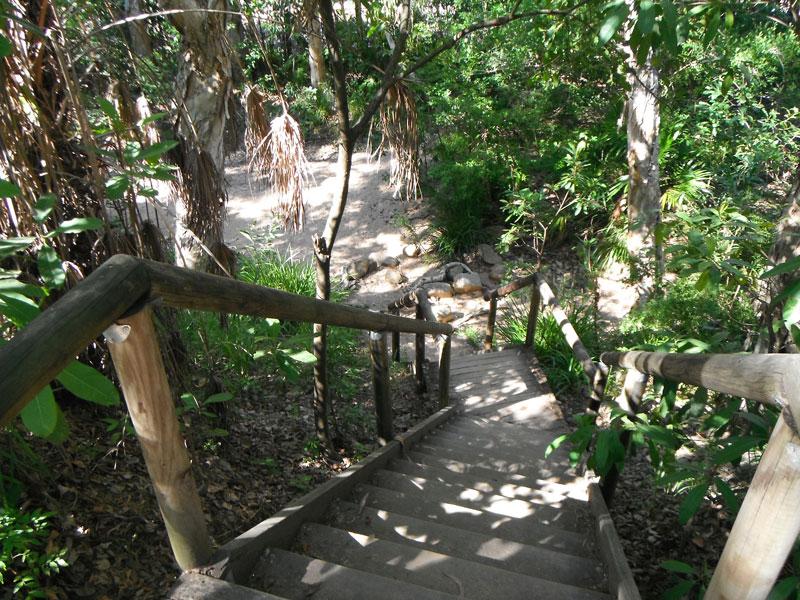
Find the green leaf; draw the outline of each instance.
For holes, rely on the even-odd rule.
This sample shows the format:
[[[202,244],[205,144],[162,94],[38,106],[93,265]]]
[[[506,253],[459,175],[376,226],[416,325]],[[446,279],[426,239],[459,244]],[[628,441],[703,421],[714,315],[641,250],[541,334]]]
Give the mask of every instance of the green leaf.
[[[46,437],[50,435],[55,431],[58,421],[58,408],[53,395],[52,389],[48,385],[39,392],[34,399],[25,406],[21,412],[22,421],[31,433],[40,437]]]
[[[792,597],[793,592],[798,591],[800,580],[797,576],[790,576],[777,582],[768,596],[768,600],[785,600]]]
[[[214,394],[205,399],[203,403],[205,405],[209,404],[220,403],[229,401],[233,399],[233,394],[225,392],[221,393]]]
[[[9,257],[17,252],[26,248],[32,244],[36,239],[33,237],[13,237],[15,238],[4,239],[0,239],[0,259]]]
[[[676,8],[672,0],[661,0],[662,14],[662,21],[660,27],[660,32],[667,48],[672,54],[677,54],[678,50],[678,43],[677,22],[678,20]]]
[[[733,11],[729,10],[727,10],[725,16],[725,27],[728,29],[732,29],[734,24],[734,15]]]
[[[34,220],[39,223],[44,222],[54,209],[56,202],[56,196],[53,194],[45,194],[38,199],[34,207],[33,214]]]
[[[563,442],[569,437],[569,434],[563,434],[558,437],[551,442],[546,449],[544,455],[546,459],[549,455],[559,447],[560,447]]]
[[[306,350],[302,350],[287,355],[294,361],[303,364],[312,364],[316,363],[316,359],[314,355]]]
[[[109,199],[114,200],[121,199],[130,186],[130,178],[126,175],[117,175],[110,178],[106,183],[106,189]]]
[[[762,273],[759,277],[760,279],[764,279],[793,272],[800,268],[800,256],[797,256],[775,266]]]
[[[25,283],[13,278],[3,276],[5,277],[0,278],[0,294],[9,293],[24,295],[29,298],[39,298],[45,295],[41,288]],[[4,275],[11,272],[5,271]]]
[[[682,525],[685,525],[689,520],[699,509],[703,501],[708,490],[709,484],[705,483],[692,488],[688,493],[682,502],[679,508],[679,520]]]
[[[680,561],[674,560],[667,560],[660,563],[660,567],[668,571],[685,574],[695,574],[696,572],[695,568],[688,564]]]
[[[62,261],[56,252],[52,247],[45,245],[39,251],[37,258],[37,262],[39,273],[46,286],[52,289],[59,288],[64,285],[66,279],[66,275],[62,265]]]
[[[79,398],[99,405],[110,406],[119,404],[120,398],[118,390],[112,382],[96,369],[77,361],[72,361],[56,378],[66,389]]]
[[[721,494],[726,507],[734,515],[736,515],[741,505],[741,501],[729,485],[724,481],[718,477],[714,480],[717,491]]]
[[[81,218],[76,218],[65,221],[60,224],[54,232],[58,234],[68,234],[84,232],[85,231],[101,229],[103,226],[103,222],[101,219],[93,217],[85,217]]]
[[[4,179],[0,178],[0,197],[5,198],[15,197],[19,195],[21,191],[19,187],[11,182]]]
[[[4,315],[12,321],[18,327],[22,327],[26,325],[36,318],[40,313],[38,306],[27,297],[21,294],[14,292],[2,292],[0,295],[0,314]]]
[[[0,57],[7,57],[11,55],[13,51],[13,46],[9,39],[4,35],[0,33]]]
[[[783,308],[782,317],[788,326],[800,322],[800,279],[786,288],[781,295],[786,297],[786,298]]]
[[[751,436],[744,436],[742,437],[735,437],[729,438],[729,443],[722,449],[713,453],[711,457],[714,465],[720,465],[735,462],[739,462],[743,454],[758,446],[762,440]]]
[[[685,598],[694,587],[695,583],[690,580],[685,580],[681,579],[679,583],[665,591],[662,596],[662,600],[680,600]]]
[[[597,439],[594,456],[594,470],[602,476],[606,475],[616,464],[624,462],[625,454],[625,450],[619,439],[618,431],[607,429],[600,432]]]
[[[152,160],[160,158],[165,153],[177,146],[179,142],[172,140],[163,141],[141,149],[138,153],[137,159],[141,160]]]
[[[651,0],[641,0],[638,19],[636,25],[643,35],[647,36],[652,32],[655,24],[655,3]]]
[[[49,442],[57,444],[63,443],[69,437],[69,426],[60,407],[56,403],[57,417],[56,425],[52,433],[45,437]]]
[[[623,3],[615,5],[599,30],[598,37],[601,44],[605,44],[611,39],[628,16],[628,8],[626,4]]]
[[[154,122],[162,119],[167,116],[168,116],[168,112],[158,112],[160,113],[155,113],[143,119],[139,124],[140,126],[144,126]]]

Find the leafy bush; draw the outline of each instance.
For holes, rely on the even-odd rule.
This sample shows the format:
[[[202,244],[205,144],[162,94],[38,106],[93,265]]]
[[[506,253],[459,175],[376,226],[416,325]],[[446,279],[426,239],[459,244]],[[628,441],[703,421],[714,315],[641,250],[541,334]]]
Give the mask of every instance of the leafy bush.
[[[46,598],[51,596],[46,589],[47,578],[57,573],[68,565],[65,559],[67,549],[51,548],[49,543],[50,533],[49,520],[53,513],[45,513],[37,509],[31,512],[24,512],[6,505],[0,512],[0,586],[9,586],[15,597],[36,598]]]

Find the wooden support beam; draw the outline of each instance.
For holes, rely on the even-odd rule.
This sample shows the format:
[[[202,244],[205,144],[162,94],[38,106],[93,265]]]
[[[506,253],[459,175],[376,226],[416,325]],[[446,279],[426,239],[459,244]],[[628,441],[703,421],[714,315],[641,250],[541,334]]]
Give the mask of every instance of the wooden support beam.
[[[450,404],[449,393],[450,372],[451,350],[451,335],[439,337],[439,344],[440,350],[438,370],[439,390],[439,408],[441,409],[446,407]]]
[[[767,598],[789,555],[800,532],[800,440],[781,415],[776,424],[739,512],[705,596],[705,600],[762,600]]]
[[[484,350],[488,352],[492,350],[495,326],[497,310],[497,297],[493,297],[489,300],[490,304],[485,335],[483,344]]]
[[[395,363],[400,361],[400,335],[399,331],[392,331],[391,337],[392,345],[392,359]],[[395,316],[399,316],[399,309],[395,309],[391,311],[391,314]]]
[[[393,438],[393,424],[389,378],[389,363],[386,337],[386,332],[370,332],[370,339],[369,343],[372,368],[372,373],[377,424],[377,428],[380,444],[384,445]]]
[[[421,394],[427,391],[427,385],[424,372],[425,356],[425,334],[419,333],[415,335],[415,360],[414,367],[417,393]],[[424,319],[424,315],[420,306],[416,304],[416,319]]]
[[[537,279],[537,274],[533,274],[515,280],[501,287],[484,291],[484,299],[487,301],[494,297],[495,298],[501,298],[506,296],[525,287],[536,283]]]
[[[531,291],[531,295],[527,326],[525,344],[527,347],[534,348],[535,340],[535,335],[538,317],[539,306],[541,302],[541,295],[538,287],[534,286]]]
[[[109,335],[109,348],[136,434],[138,438],[176,561],[182,571],[206,564],[211,555],[211,543],[199,497],[191,471],[190,459],[181,434],[172,395],[164,368],[150,309],[146,308],[132,316],[120,319],[118,325],[129,330],[126,338],[124,334],[117,336]]]

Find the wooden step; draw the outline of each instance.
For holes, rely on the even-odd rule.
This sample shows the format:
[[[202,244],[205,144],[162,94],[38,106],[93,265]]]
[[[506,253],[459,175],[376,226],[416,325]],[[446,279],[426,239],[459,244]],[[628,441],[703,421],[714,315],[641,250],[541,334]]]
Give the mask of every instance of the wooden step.
[[[453,600],[456,596],[386,577],[351,568],[323,560],[316,559],[280,549],[271,548],[260,558],[253,575],[253,586],[292,600],[363,600],[369,598],[379,598],[383,600]]]
[[[419,496],[430,502],[438,502],[454,504],[479,510],[483,512],[520,519],[524,518],[548,526],[554,526],[567,530],[578,531],[586,524],[581,522],[580,516],[586,505],[560,495],[552,496],[543,502],[532,502],[520,499],[513,499],[503,496],[483,493],[478,490],[407,475],[393,471],[381,470],[372,477],[372,485],[404,493],[409,496]]]
[[[586,543],[583,535],[574,531],[544,525],[535,519],[528,517],[515,518],[482,511],[456,503],[427,501],[423,495],[408,494],[370,485],[359,485],[354,494],[354,500],[357,504],[385,510],[470,531],[491,535],[529,545],[559,548],[558,538],[563,538],[574,544],[580,545]]]
[[[553,600],[597,600],[608,597],[600,593],[571,585],[567,585],[545,580],[409,545],[324,525],[310,523],[303,526],[296,545],[308,555],[352,568],[461,597],[476,600],[488,600],[498,598],[509,600],[528,600],[534,588],[543,597]]]
[[[488,477],[472,474],[462,474],[445,469],[418,463],[411,460],[393,460],[387,465],[387,469],[408,475],[461,486],[478,490],[483,493],[500,495],[509,498],[517,498],[529,501],[543,501],[547,498],[555,496],[569,497],[584,501],[588,499],[586,482],[580,479],[572,484],[562,484],[539,480],[535,480],[533,487],[511,479],[498,472]]]

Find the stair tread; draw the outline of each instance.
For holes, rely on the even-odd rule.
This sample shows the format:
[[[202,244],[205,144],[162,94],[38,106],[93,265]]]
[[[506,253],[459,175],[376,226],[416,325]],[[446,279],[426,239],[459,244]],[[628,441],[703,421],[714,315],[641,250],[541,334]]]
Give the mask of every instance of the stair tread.
[[[531,589],[536,589],[545,597],[555,600],[582,599],[591,600],[608,597],[592,590],[541,579],[437,552],[358,533],[314,523],[306,523],[298,537],[298,544],[306,554],[338,564],[461,597],[479,600],[501,597],[510,600],[528,600]]]
[[[283,596],[289,600],[306,600],[312,596],[316,600],[361,600],[365,598],[380,598],[384,600],[406,600],[410,598],[422,600],[452,600],[455,596],[413,584],[351,568],[323,560],[312,558],[288,551],[275,548],[271,548],[260,557],[252,578],[259,587],[271,593]]]
[[[586,503],[559,495],[553,495],[537,501],[531,501],[482,492],[476,489],[405,474],[387,470],[379,470],[372,476],[371,485],[404,493],[410,496],[421,495],[429,502],[443,502],[476,509],[484,512],[518,519],[527,518],[546,525],[574,531],[578,531],[581,526],[580,517],[586,510]]]
[[[409,516],[479,533],[488,534],[529,545],[551,545],[554,538],[561,538],[577,545],[588,543],[588,536],[578,532],[543,523],[528,516],[516,518],[491,513],[453,502],[433,502],[426,499],[424,495],[408,494],[370,485],[361,484],[355,490],[354,499],[357,504],[399,513]],[[580,531],[590,531],[588,525]]]

